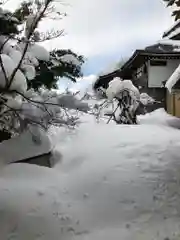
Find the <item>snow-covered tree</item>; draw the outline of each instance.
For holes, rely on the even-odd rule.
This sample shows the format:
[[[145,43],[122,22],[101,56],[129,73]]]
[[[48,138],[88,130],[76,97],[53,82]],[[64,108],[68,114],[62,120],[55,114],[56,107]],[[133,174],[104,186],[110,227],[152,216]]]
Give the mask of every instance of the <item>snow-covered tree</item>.
[[[28,87],[34,88],[36,90],[41,87],[45,87],[49,89],[58,87],[56,84],[60,77],[65,77],[70,79],[74,82],[77,78],[82,76],[81,67],[84,62],[84,58],[80,54],[80,56],[73,52],[69,49],[55,49],[49,53],[49,57],[47,59],[47,53],[46,56],[42,56],[37,67],[36,65],[36,75],[33,81],[28,81]],[[14,36],[12,37],[17,38],[17,32],[21,34],[23,29],[26,34],[28,34],[28,29],[32,22],[34,18],[33,18],[39,11],[42,6],[43,2],[39,0],[33,1],[29,0],[20,4],[19,8],[12,13],[11,14],[16,21],[16,26],[13,25],[14,33],[13,31]],[[45,33],[36,29],[32,34],[31,39],[31,43],[47,41],[58,37],[63,35],[64,31],[60,30],[56,31],[52,29],[48,29]],[[52,18],[57,20],[61,18],[67,14],[61,13],[56,11],[55,7],[52,5],[53,1],[51,1],[44,14],[41,18],[41,22],[45,18]],[[33,47],[35,54],[37,49]],[[19,41],[22,42],[22,36]],[[39,52],[42,55],[42,51],[41,49],[41,53]],[[13,24],[8,24],[8,26]],[[8,29],[6,31],[8,34]]]
[[[77,119],[77,117],[68,112],[67,109],[71,109],[85,111],[89,110],[87,104],[83,104],[70,94],[63,95],[53,91],[45,90],[55,88],[59,77],[66,76],[75,81],[75,77],[81,75],[81,66],[84,60],[82,56],[79,56],[69,50],[54,50],[50,54],[39,42],[61,36],[62,31],[42,33],[38,30],[38,25],[45,17],[52,16],[62,16],[62,14],[55,11],[53,4],[54,0],[36,0],[22,3],[20,7],[13,13],[0,8],[0,129],[2,133],[1,140],[8,138],[13,134],[20,133],[31,125],[38,125],[46,129],[52,124],[65,125],[74,125]]]

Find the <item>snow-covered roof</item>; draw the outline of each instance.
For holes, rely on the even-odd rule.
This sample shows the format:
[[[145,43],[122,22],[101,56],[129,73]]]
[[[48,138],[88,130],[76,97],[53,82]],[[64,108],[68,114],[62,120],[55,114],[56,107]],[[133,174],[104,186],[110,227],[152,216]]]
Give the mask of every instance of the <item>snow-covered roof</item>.
[[[143,50],[136,50],[132,56],[129,59],[121,68],[121,77],[127,79],[131,77],[133,69],[139,67],[146,61],[147,57],[150,58],[155,58],[153,57],[160,58],[167,57],[172,58],[176,57],[175,58],[179,57],[180,59],[180,52],[174,51],[166,51],[163,47],[163,44],[161,49],[159,46],[159,44],[155,44],[157,45],[150,46]],[[157,48],[158,48],[160,49],[158,51]]]
[[[170,40],[161,40],[153,45],[149,46],[144,49],[136,50],[126,63],[120,68],[104,75],[99,76],[99,77],[94,84],[93,89],[97,89],[101,86],[105,88],[109,87],[108,86],[108,83],[115,77],[119,77],[125,79],[129,79],[131,78],[133,69],[139,67],[145,62],[147,57],[152,58],[156,57],[157,58],[161,58],[165,57],[172,58],[180,58],[180,41]]]
[[[179,37],[177,37],[180,33],[180,27],[171,32],[168,36],[170,39],[174,39],[178,38],[179,40]]]
[[[180,47],[180,40],[172,40],[168,38],[164,38],[164,39],[158,41],[157,43],[165,45],[171,45],[175,47],[178,46],[176,47]]]
[[[173,25],[164,32],[163,37],[169,36],[168,35],[169,33],[173,31],[173,30],[179,26],[180,22],[180,20],[176,20],[178,21],[175,21]]]
[[[93,89],[95,90],[102,86],[103,88],[107,88],[108,87],[108,83],[115,77],[120,77],[120,69],[119,69],[117,70],[116,70],[105,75],[99,76],[99,78],[97,78],[93,85]]]
[[[174,87],[176,83],[180,80],[180,65],[179,65],[170,77],[166,83],[165,87],[171,92],[173,87]]]

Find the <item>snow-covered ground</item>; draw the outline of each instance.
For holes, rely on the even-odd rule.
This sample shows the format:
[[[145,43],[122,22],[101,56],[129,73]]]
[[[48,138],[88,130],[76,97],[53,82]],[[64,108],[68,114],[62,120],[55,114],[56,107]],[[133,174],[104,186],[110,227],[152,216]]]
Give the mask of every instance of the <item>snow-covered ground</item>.
[[[139,118],[140,124],[132,126],[128,125],[119,126],[112,123],[108,125],[102,122],[97,124],[91,116],[82,117],[83,122],[77,130],[73,132],[61,131],[59,135],[55,138],[57,150],[61,151],[62,156],[55,168],[51,169],[23,164],[16,164],[8,166],[1,170],[0,175],[0,239],[27,240],[110,240],[114,240],[169,239],[173,240],[180,239],[180,126],[180,120],[170,117],[162,110],[158,110],[152,113]]]

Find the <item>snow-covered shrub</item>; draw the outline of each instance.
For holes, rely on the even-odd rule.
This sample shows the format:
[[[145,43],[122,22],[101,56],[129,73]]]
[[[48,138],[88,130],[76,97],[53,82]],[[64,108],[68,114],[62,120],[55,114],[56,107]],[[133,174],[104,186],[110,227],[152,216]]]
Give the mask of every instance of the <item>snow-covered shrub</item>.
[[[140,98],[140,94],[138,89],[134,86],[131,80],[124,80],[122,81],[119,77],[115,78],[110,82],[108,87],[106,91],[107,98],[112,101],[115,98],[118,103],[114,113],[113,114],[114,119],[117,123],[124,124],[132,124],[136,123],[136,111],[139,105]],[[117,113],[118,110],[118,115]]]
[[[136,122],[136,112],[140,102],[140,95],[139,91],[133,84],[131,80],[123,80],[118,77],[116,77],[111,81],[109,82],[108,87],[107,89],[102,89],[104,88],[100,87],[102,93],[103,92],[106,96],[107,100],[102,104],[100,108],[101,110],[105,108],[109,103],[113,104],[114,108],[111,108],[111,118],[119,124],[135,124]],[[110,115],[109,110],[108,111],[108,115]]]

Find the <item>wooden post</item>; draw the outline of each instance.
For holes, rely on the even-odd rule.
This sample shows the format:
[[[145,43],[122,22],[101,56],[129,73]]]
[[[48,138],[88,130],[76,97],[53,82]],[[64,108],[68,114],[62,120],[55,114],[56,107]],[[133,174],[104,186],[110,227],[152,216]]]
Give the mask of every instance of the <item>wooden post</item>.
[[[176,109],[175,98],[175,94],[174,93],[172,94],[173,100],[173,115],[176,116]]]

